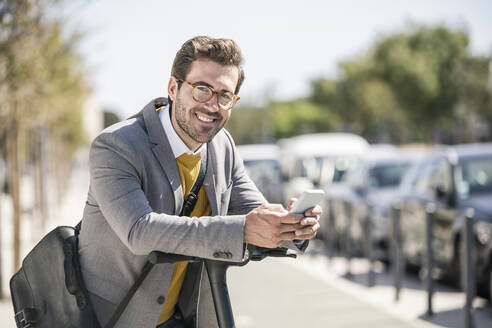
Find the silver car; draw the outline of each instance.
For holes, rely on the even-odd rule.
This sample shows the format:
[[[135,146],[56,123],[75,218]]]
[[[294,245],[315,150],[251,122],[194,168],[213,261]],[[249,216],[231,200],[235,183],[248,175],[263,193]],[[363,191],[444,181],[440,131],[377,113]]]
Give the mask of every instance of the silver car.
[[[283,179],[280,162],[280,153],[278,147],[273,144],[255,144],[251,145],[244,145],[236,146],[243,160],[246,171],[249,176],[270,203],[277,203],[285,205],[285,201],[283,197]]]

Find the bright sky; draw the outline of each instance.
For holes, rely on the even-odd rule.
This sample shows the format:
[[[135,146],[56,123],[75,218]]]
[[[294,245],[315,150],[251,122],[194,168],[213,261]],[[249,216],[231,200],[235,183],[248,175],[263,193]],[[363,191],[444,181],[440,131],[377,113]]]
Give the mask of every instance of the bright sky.
[[[131,1],[127,0],[91,0],[71,14],[71,23],[86,31],[88,35],[81,49],[91,72],[91,81],[94,88],[94,101],[97,105],[113,109],[124,118],[138,111],[153,98],[167,95],[167,84],[173,59],[176,52],[184,41],[196,35],[232,38],[240,45],[245,59],[246,78],[240,93],[241,102],[256,103],[264,101],[267,93],[276,99],[291,99],[308,94],[310,79],[321,76],[336,76],[338,62],[366,50],[379,35],[392,33],[400,30],[412,23],[427,24],[443,23],[452,28],[465,27],[469,32],[473,54],[492,54],[492,1],[486,0],[412,0],[349,0],[343,1],[319,0],[285,1],[251,0],[247,1],[191,0],[178,1],[150,0]]]

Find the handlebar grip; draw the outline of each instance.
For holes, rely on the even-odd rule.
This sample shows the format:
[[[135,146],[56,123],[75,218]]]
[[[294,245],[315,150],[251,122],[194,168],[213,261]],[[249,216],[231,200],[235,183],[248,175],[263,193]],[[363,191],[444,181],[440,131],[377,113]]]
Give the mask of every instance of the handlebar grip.
[[[260,247],[256,247],[255,251],[254,251],[250,257],[250,260],[255,261],[260,261],[266,258],[267,257],[287,257],[296,258],[297,256],[295,252],[289,249],[281,247],[272,249]]]

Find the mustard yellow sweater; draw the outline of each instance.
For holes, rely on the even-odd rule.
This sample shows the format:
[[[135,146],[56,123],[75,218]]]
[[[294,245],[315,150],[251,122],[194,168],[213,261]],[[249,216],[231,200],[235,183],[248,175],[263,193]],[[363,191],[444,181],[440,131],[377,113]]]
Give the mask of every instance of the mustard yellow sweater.
[[[188,262],[186,261],[176,263],[171,281],[162,311],[157,324],[161,324],[169,319],[175,313],[175,308],[184,279]],[[176,160],[178,167],[184,198],[188,195],[192,188],[199,174],[201,162],[200,159],[200,155],[190,155],[185,153],[177,158]],[[198,217],[211,215],[211,207],[204,189],[203,185],[199,191],[198,200],[191,214],[192,217]]]

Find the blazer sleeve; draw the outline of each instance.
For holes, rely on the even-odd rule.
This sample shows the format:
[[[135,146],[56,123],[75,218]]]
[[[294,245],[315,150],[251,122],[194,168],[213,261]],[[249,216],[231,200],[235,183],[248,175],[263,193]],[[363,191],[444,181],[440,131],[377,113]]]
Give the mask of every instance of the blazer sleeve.
[[[143,163],[137,152],[126,138],[115,132],[104,132],[96,138],[91,147],[90,156],[91,191],[104,217],[111,228],[126,247],[133,253],[139,255],[145,255],[154,250],[171,253],[214,259],[238,262],[243,258],[244,227],[245,217],[244,213],[233,215],[193,218],[153,212],[142,188]]]

